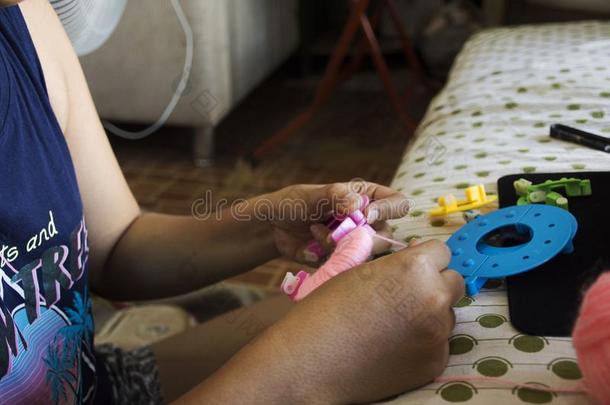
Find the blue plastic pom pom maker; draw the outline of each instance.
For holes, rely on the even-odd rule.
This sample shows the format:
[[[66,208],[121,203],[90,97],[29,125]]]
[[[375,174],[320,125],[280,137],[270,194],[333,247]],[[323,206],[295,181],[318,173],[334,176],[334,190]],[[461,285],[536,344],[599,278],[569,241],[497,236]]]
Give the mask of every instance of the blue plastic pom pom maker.
[[[571,253],[574,248],[572,242],[577,230],[577,219],[566,210],[551,205],[534,205],[510,206],[479,217],[468,223],[451,236],[447,242],[452,255],[449,267],[464,275],[468,295],[476,295],[487,280],[491,278],[501,278],[521,273],[536,268],[561,253]],[[529,235],[529,241],[520,245],[508,247],[492,246],[486,242],[486,237],[501,228],[514,226],[520,234]]]

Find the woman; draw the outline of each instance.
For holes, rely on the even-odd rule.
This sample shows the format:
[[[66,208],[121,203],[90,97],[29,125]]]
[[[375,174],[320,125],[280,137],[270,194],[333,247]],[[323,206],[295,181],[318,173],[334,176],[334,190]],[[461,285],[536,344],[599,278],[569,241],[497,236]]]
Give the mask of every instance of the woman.
[[[322,403],[361,402],[380,399],[426,383],[443,371],[448,355],[447,339],[455,321],[451,307],[463,294],[463,281],[457,273],[446,269],[450,257],[445,244],[433,240],[368,263],[331,280],[294,308],[285,297],[276,298],[196,327],[186,333],[132,353],[107,348],[94,352],[88,288],[109,299],[130,300],[161,298],[192,291],[247,270],[282,253],[299,259],[312,232],[322,240],[325,235],[309,219],[279,220],[282,201],[304,201],[308,215],[330,200],[324,211],[350,212],[360,206],[359,192],[375,200],[366,210],[369,222],[379,224],[388,219],[405,215],[405,197],[389,188],[365,182],[356,194],[346,184],[294,186],[247,201],[240,206],[240,219],[228,213],[208,220],[141,212],[122,175],[99,120],[78,61],[58,19],[47,0],[0,0],[0,131],[0,197],[0,235],[2,239],[0,306],[0,403],[109,403],[159,403],[162,395],[179,403]],[[266,218],[255,215],[254,206],[263,199],[270,208]]]

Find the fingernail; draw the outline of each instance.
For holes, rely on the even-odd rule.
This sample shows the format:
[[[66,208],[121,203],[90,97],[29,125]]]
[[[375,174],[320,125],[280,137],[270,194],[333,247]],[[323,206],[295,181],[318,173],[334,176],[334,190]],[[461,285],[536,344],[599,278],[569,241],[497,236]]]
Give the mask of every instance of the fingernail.
[[[374,223],[378,218],[379,217],[379,213],[377,209],[373,208],[371,209],[369,209],[367,215],[367,222],[370,224]]]
[[[356,207],[356,209],[360,210],[364,208],[364,206],[365,202],[364,197],[359,194],[358,195],[358,203]]]

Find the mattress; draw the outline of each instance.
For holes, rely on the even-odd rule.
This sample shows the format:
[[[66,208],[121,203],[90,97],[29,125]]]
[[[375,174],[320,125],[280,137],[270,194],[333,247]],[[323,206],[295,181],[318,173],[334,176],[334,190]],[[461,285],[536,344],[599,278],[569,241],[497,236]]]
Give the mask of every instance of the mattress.
[[[489,192],[496,193],[496,180],[503,175],[518,173],[610,170],[610,154],[551,139],[548,135],[550,123],[561,123],[610,137],[610,22],[590,22],[525,26],[487,30],[472,37],[457,58],[446,86],[432,101],[412,143],[408,147],[391,185],[413,199],[414,207],[409,216],[392,223],[396,239],[408,241],[414,238],[445,240],[465,222],[459,214],[444,221],[431,221],[426,212],[436,205],[437,197],[452,193],[459,197],[469,185],[484,184]],[[502,279],[488,283],[479,295],[473,298],[465,297],[456,305],[456,326],[450,339],[450,359],[443,376],[458,379],[448,383],[433,383],[394,399],[394,403],[425,404],[466,403],[471,404],[536,403],[571,404],[589,404],[588,398],[581,394],[565,394],[536,391],[520,387],[516,383],[529,383],[558,388],[569,388],[577,385],[581,377],[571,339],[523,335],[512,327],[509,317],[506,292]],[[506,384],[486,377],[495,377],[514,382]],[[497,209],[492,204],[482,211]],[[481,377],[475,382],[469,377]]]

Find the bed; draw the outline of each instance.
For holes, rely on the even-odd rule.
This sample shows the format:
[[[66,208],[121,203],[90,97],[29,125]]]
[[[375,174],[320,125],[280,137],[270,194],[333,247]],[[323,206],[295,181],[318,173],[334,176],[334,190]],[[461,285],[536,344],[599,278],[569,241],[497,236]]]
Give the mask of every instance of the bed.
[[[483,183],[489,192],[496,192],[496,180],[503,175],[517,173],[610,170],[610,155],[583,147],[550,139],[548,135],[549,124],[557,122],[610,136],[610,22],[586,22],[500,28],[483,31],[469,40],[455,62],[446,87],[433,99],[412,143],[408,147],[391,185],[413,199],[415,206],[408,217],[393,223],[394,236],[400,240],[439,238],[445,240],[464,223],[459,215],[444,221],[431,222],[426,212],[435,205],[439,196],[451,193],[458,195],[468,186]],[[506,292],[502,281],[492,281],[474,298],[464,297],[455,307],[457,322],[450,340],[450,359],[443,376],[461,377],[465,376],[496,377],[521,383],[531,383],[564,388],[576,386],[581,378],[570,338],[530,336],[520,334],[509,322]],[[465,403],[472,404],[536,403],[571,404],[589,404],[584,395],[540,392],[492,381],[464,381],[433,383],[394,399],[391,403],[426,404]]]

